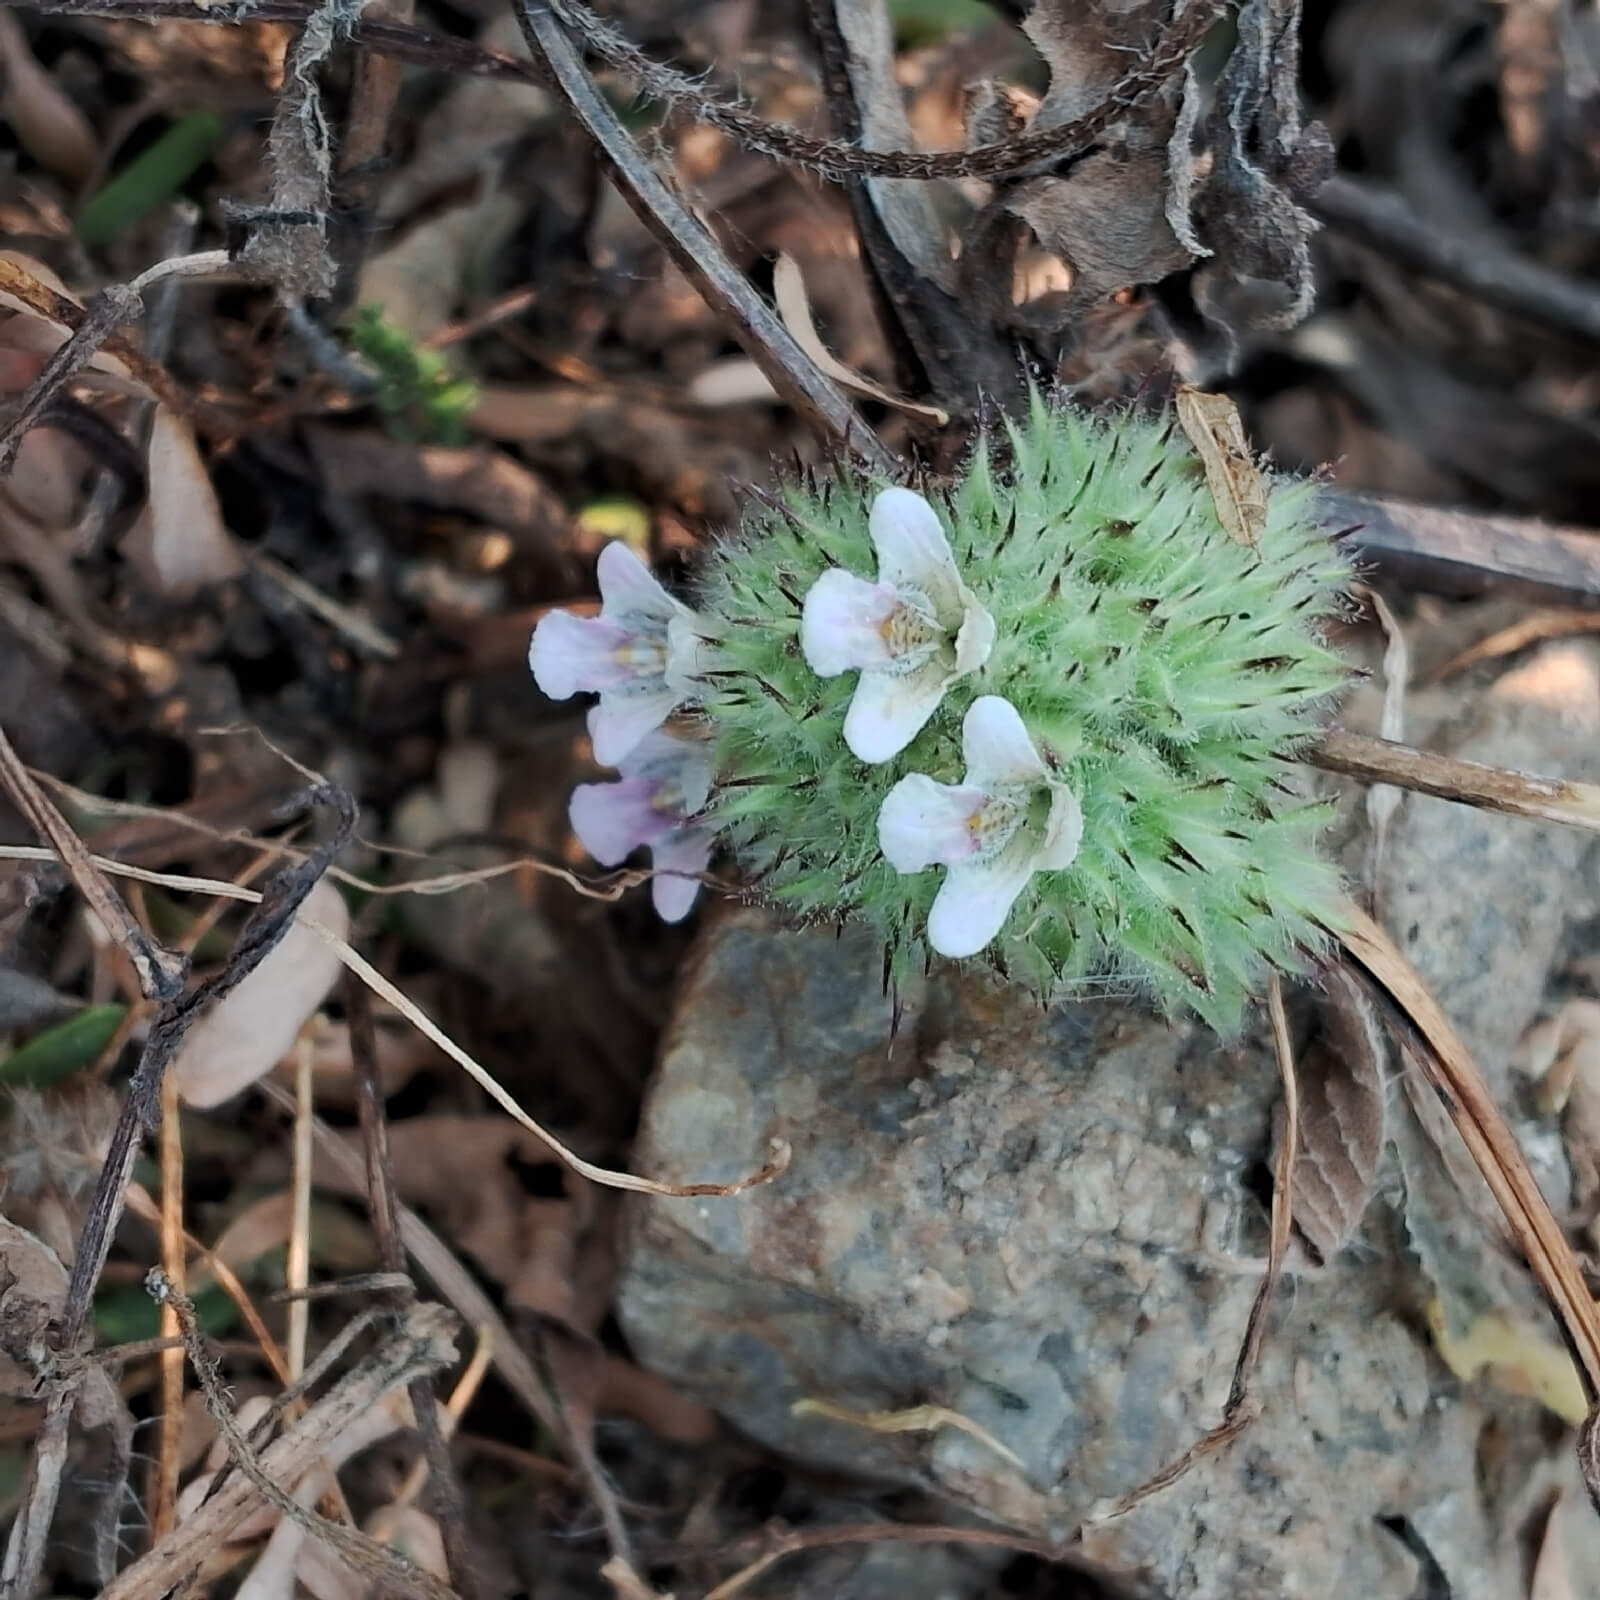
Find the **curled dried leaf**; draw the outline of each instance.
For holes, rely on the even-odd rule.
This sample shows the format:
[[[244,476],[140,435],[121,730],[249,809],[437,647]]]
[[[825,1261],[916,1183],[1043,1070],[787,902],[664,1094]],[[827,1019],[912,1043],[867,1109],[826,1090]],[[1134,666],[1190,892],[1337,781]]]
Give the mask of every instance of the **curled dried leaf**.
[[[283,938],[252,972],[189,1030],[173,1066],[183,1100],[203,1109],[218,1105],[269,1072],[292,1047],[301,1027],[321,1005],[338,979],[342,967],[338,952],[302,924],[305,916],[343,937],[350,923],[344,899],[325,879],[314,887]]]
[[[244,568],[241,556],[223,519],[219,501],[189,425],[166,407],[156,407],[148,449],[148,499],[145,507],[120,549],[134,565],[149,588],[159,594],[184,598],[201,586],[238,577]]]
[[[1300,1140],[1292,1187],[1293,1213],[1296,1226],[1326,1264],[1354,1237],[1373,1195],[1388,1133],[1384,1077],[1387,1049],[1377,1014],[1357,981],[1342,968],[1329,969],[1320,1006],[1323,1033],[1303,1054],[1299,1067],[1301,1083]]]
[[[781,318],[790,333],[822,371],[848,391],[905,411],[928,417],[943,427],[950,420],[943,409],[897,396],[840,361],[827,349],[814,323],[800,267],[793,257],[781,253],[775,262],[773,278],[774,299]]]
[[[1175,394],[1178,421],[1200,458],[1219,518],[1230,536],[1239,543],[1255,548],[1267,516],[1267,484],[1255,461],[1237,408],[1229,397],[1183,386]]]
[[[4,77],[4,89],[0,96],[0,116],[14,131],[20,144],[41,166],[77,185],[88,179],[99,161],[99,145],[94,130],[80,109],[39,64],[22,29],[9,9],[0,8],[0,71]]]

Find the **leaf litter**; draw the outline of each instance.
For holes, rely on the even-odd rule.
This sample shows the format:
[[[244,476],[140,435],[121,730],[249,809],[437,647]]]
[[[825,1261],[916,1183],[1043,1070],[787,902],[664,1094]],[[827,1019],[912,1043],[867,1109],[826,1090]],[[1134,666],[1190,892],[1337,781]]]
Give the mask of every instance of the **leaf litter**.
[[[833,144],[796,165],[743,151],[643,107],[635,124],[758,294],[775,288],[807,360],[861,403],[832,440],[806,426],[644,228],[612,207],[601,162],[534,72],[514,18],[480,18],[478,76],[448,70],[460,21],[427,5],[380,24],[317,9],[310,26],[155,18],[162,8],[105,0],[106,19],[4,14],[5,120],[26,182],[5,198],[0,381],[16,402],[114,287],[163,259],[171,208],[158,192],[69,238],[84,187],[116,145],[129,86],[216,131],[203,163],[175,181],[204,208],[198,250],[231,249],[254,269],[169,286],[178,315],[158,355],[134,327],[111,330],[25,433],[5,484],[6,629],[60,692],[0,711],[22,762],[48,767],[74,724],[95,740],[47,775],[143,809],[144,832],[73,803],[49,839],[100,924],[84,956],[36,880],[8,874],[6,959],[37,986],[82,1007],[66,1022],[9,1017],[7,1356],[54,1360],[42,1330],[92,1309],[43,1238],[73,1255],[131,1064],[182,1008],[141,884],[222,919],[221,969],[261,959],[175,1046],[186,1229],[239,1273],[276,1339],[286,1326],[278,1252],[297,1232],[277,1099],[303,1043],[324,1115],[348,1119],[359,1096],[354,1027],[335,982],[349,969],[377,987],[393,1187],[419,1283],[496,1326],[488,1358],[519,1402],[470,1404],[454,1452],[470,1500],[531,1505],[523,1526],[483,1535],[476,1576],[451,1569],[440,1517],[405,1504],[392,1465],[318,1411],[359,1377],[372,1428],[415,1460],[400,1397],[415,1369],[450,1360],[419,1303],[386,1305],[325,1399],[296,1398],[266,1437],[232,1442],[185,1487],[187,1515],[157,1549],[126,1549],[127,1406],[101,1378],[42,1367],[47,1405],[80,1383],[71,1441],[99,1465],[61,1487],[52,1531],[21,1517],[12,1561],[133,1596],[199,1562],[209,1584],[253,1561],[245,1593],[351,1592],[334,1548],[399,1582],[490,1592],[561,1557],[563,1594],[731,1593],[748,1581],[688,1548],[689,1507],[728,1548],[766,1518],[739,1487],[753,1470],[778,1475],[776,1543],[805,1583],[799,1520],[857,1529],[872,1488],[824,1489],[631,1361],[611,1315],[624,1217],[602,1183],[627,1166],[629,1133],[689,938],[652,928],[625,873],[602,880],[566,837],[561,800],[590,770],[579,725],[527,683],[520,656],[539,610],[586,595],[598,503],[639,507],[645,553],[678,566],[778,459],[825,466],[873,426],[888,452],[948,466],[977,406],[1015,401],[1019,372],[1063,376],[1087,398],[1146,404],[1171,390],[1230,531],[1253,543],[1255,461],[1319,470],[1351,490],[1581,519],[1593,488],[1593,352],[1450,277],[1403,270],[1347,222],[1312,223],[1330,124],[1367,171],[1449,235],[1474,230],[1585,283],[1593,250],[1580,225],[1593,97],[1530,7],[1507,7],[1498,54],[1454,19],[1428,24],[1338,3],[1297,85],[1294,7],[1260,0],[1189,69],[1098,110],[1149,44],[1150,8],[1034,6],[1024,22],[909,20],[907,49],[842,5],[838,27],[878,155],[940,128],[950,170],[925,188],[874,176],[864,201],[806,169],[849,158],[852,132],[781,7],[696,4],[674,26],[625,7],[607,27],[705,72],[679,110],[748,82],[781,155],[828,131]],[[1578,1421],[1574,1370],[1503,1251],[1498,1215],[1450,1125],[1349,976],[1332,968],[1304,1049],[1288,1211],[1318,1261],[1367,1246],[1397,1151],[1407,1235],[1430,1286],[1435,1347],[1464,1383],[1482,1367]],[[475,385],[464,446],[416,440],[353,379],[350,311],[376,300],[417,350],[448,339],[451,373]],[[1529,1036],[1525,1067],[1570,1163],[1569,1236],[1593,1250],[1597,1148],[1587,995]],[[340,167],[343,62],[382,44],[413,61],[376,176]],[[220,726],[248,724],[356,797],[361,820],[325,877],[306,858],[334,838],[272,757]],[[1377,573],[1392,713],[1406,694],[1413,591],[1460,575],[1446,549],[1413,573]],[[1103,115],[1117,137],[1054,168],[1011,171],[963,153]],[[281,897],[242,935],[236,882],[265,843],[282,852],[306,911],[285,917]],[[1588,624],[1532,607],[1445,667],[1453,675]],[[405,1550],[411,1569],[311,1520],[307,1507],[335,1485],[359,1527]],[[280,1459],[290,1500],[231,1543],[218,1504],[244,1509]],[[306,1301],[313,1350],[329,1348],[368,1300],[357,1291]],[[943,60],[998,63],[965,129]],[[373,1192],[328,1154],[311,1216]],[[1551,1512],[1531,1592],[1561,1596],[1558,1526],[1584,1509]],[[106,1284],[157,1259],[132,1227],[107,1245]],[[312,1290],[357,1270],[311,1223]],[[132,1415],[153,1416],[153,1365],[126,1367]],[[932,1506],[897,1506],[888,1528],[938,1527]],[[1503,110],[1464,134],[1451,112],[1493,101]],[[749,1151],[750,1175],[779,1182],[784,1156]],[[139,1228],[157,1226],[160,1204],[129,1187]],[[367,1141],[335,1132],[344,1154],[376,1170]],[[1051,1569],[1010,1561],[1006,1593]],[[960,1428],[936,1406],[896,1414]],[[40,1423],[41,1460],[65,1437]]]

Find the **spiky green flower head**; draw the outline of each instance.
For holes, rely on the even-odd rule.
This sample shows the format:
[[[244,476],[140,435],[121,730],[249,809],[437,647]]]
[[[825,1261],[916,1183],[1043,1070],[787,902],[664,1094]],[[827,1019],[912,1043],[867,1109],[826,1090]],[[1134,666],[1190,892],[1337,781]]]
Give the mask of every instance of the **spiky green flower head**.
[[[1196,454],[1168,420],[1129,414],[1101,420],[1035,395],[1027,417],[977,448],[949,494],[927,499],[844,474],[750,506],[738,531],[709,551],[693,600],[704,645],[695,680],[717,784],[706,818],[761,893],[806,921],[863,917],[884,936],[887,973],[901,979],[933,953],[976,957],[1045,998],[1102,978],[1144,987],[1168,1013],[1191,1009],[1226,1034],[1271,967],[1296,969],[1338,915],[1339,875],[1317,850],[1327,808],[1304,800],[1289,776],[1293,754],[1325,721],[1349,670],[1321,629],[1339,611],[1350,567],[1310,515],[1311,484],[1270,478],[1265,523],[1252,547],[1224,529]]]

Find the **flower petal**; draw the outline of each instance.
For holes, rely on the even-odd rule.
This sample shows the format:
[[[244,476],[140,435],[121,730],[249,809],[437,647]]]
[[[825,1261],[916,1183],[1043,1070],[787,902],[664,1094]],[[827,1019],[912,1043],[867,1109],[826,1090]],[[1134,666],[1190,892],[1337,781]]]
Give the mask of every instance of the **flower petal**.
[[[647,735],[617,765],[625,776],[647,776],[658,784],[670,785],[679,803],[681,816],[689,817],[706,805],[714,782],[714,770],[709,741],[680,737],[661,729]]]
[[[596,761],[606,766],[617,766],[649,734],[657,729],[680,703],[676,692],[664,686],[630,685],[602,694],[600,703],[588,713],[588,728]]]
[[[669,594],[630,547],[619,541],[612,541],[601,550],[597,564],[597,576],[602,602],[602,617],[626,623],[647,618],[665,623],[685,608]]]
[[[653,844],[673,828],[672,818],[664,816],[650,804],[657,785],[646,777],[629,777],[616,782],[578,785],[569,800],[568,814],[572,830],[583,847],[601,866],[616,866],[641,845]]]
[[[960,580],[946,535],[933,507],[922,496],[903,488],[887,488],[877,496],[869,514],[869,531],[879,562],[878,576],[880,584],[919,590],[943,610],[959,587]]]
[[[862,672],[842,729],[847,746],[862,761],[873,765],[894,758],[916,737],[938,707],[949,677],[937,661],[931,661],[915,671],[899,673],[869,668]]]
[[[979,669],[987,662],[992,651],[996,635],[996,625],[992,616],[966,588],[962,585],[963,619],[956,638],[956,659],[954,675],[961,676]]]
[[[1032,742],[1017,710],[1001,696],[979,696],[968,709],[963,724],[963,752],[966,768],[964,781],[991,790],[1010,785],[1048,782],[1049,773]]]
[[[700,619],[686,608],[680,607],[667,624],[667,648],[664,676],[668,684],[685,696],[692,692],[699,672],[708,664],[709,641],[699,632],[696,624]]]
[[[802,651],[810,668],[822,678],[889,661],[889,651],[881,627],[899,602],[893,588],[869,583],[839,568],[829,568],[813,583],[803,602],[800,637]]]
[[[968,860],[977,849],[977,841],[968,823],[988,798],[982,791],[939,783],[923,774],[912,774],[900,780],[883,800],[877,822],[880,850],[891,866],[901,874],[915,873],[935,863],[952,864]]]
[[[1030,853],[1009,851],[993,862],[964,864],[950,868],[929,912],[928,940],[933,949],[946,957],[959,958],[976,955],[998,935],[1013,905],[1032,875],[1033,859]]]
[[[1045,837],[1038,850],[1035,870],[1061,870],[1071,865],[1079,850],[1084,826],[1081,808],[1075,795],[1062,784],[1052,785],[1051,806],[1046,825]]]
[[[656,912],[663,922],[674,923],[682,920],[688,913],[698,895],[701,886],[695,875],[705,871],[711,857],[712,837],[706,829],[690,827],[674,830],[653,847],[652,862],[657,875],[652,881],[652,899]]]
[[[617,661],[616,652],[630,640],[628,630],[608,620],[578,617],[563,609],[548,612],[536,626],[529,644],[529,667],[541,691],[552,700],[563,700],[580,691],[593,691],[608,688],[629,679],[629,669]]]

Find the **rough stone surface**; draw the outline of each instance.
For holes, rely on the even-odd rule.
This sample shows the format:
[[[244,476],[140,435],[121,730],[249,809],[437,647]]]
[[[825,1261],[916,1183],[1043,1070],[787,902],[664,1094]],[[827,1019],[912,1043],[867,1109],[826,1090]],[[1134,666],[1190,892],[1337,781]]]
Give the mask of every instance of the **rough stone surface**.
[[[641,1200],[632,1206],[619,1311],[635,1351],[761,1441],[798,1459],[930,1488],[962,1507],[1034,1532],[1061,1534],[1086,1522],[1085,1551],[1188,1600],[1272,1600],[1357,1593],[1367,1600],[1408,1600],[1426,1576],[1415,1552],[1392,1528],[1409,1525],[1414,1543],[1446,1549],[1472,1595],[1524,1592],[1511,1491],[1482,1492],[1480,1436],[1491,1415],[1517,1438],[1539,1429],[1526,1407],[1511,1418],[1487,1387],[1462,1393],[1416,1329],[1426,1290],[1379,1208],[1365,1244],[1280,1290],[1255,1386],[1264,1411],[1243,1436],[1122,1516],[1105,1514],[1219,1420],[1264,1250],[1263,1182],[1278,1072],[1262,1035],[1224,1046],[1199,1025],[1167,1024],[1112,996],[1040,1011],[993,981],[941,968],[908,995],[897,1032],[870,935],[782,932],[754,912],[712,918],[686,974],[640,1133],[637,1169],[679,1179],[735,1179],[758,1165],[772,1135],[792,1141],[794,1165],[779,1181],[730,1200]],[[1474,1046],[1493,1057],[1532,1019],[1582,875],[1584,844],[1561,832],[1455,809],[1435,819],[1409,798],[1393,826],[1384,878],[1385,914]],[[1592,653],[1542,652],[1440,742],[1471,758],[1576,774],[1573,731],[1599,702]],[[967,1432],[880,1433],[791,1411],[807,1396],[864,1413],[936,1403],[963,1415],[1020,1458],[1020,1469]]]
[[[1593,837],[1570,828],[1514,820],[1436,799],[1407,795],[1393,825],[1387,863],[1379,878],[1379,904],[1387,926],[1413,961],[1499,1091],[1505,1092],[1512,1049],[1537,1013]],[[1600,776],[1600,682],[1593,645],[1572,641],[1547,647],[1507,673],[1429,740],[1429,747],[1458,758],[1550,776],[1592,780]]]

